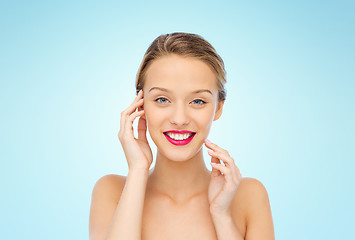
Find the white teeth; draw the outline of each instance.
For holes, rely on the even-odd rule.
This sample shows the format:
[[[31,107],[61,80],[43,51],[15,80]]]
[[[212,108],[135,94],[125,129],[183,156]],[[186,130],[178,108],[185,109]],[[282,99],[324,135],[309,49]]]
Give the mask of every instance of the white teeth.
[[[191,135],[192,137],[192,133],[179,134],[175,133],[169,133],[171,132],[167,133],[167,135],[171,138],[175,140],[184,140],[190,137]]]

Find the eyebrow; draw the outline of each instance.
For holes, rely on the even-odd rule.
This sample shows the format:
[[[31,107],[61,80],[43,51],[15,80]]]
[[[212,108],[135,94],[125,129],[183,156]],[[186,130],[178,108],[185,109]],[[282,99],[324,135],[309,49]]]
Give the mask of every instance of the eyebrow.
[[[148,92],[152,91],[153,90],[159,90],[167,92],[172,92],[169,90],[164,88],[156,87],[152,87]],[[212,95],[213,95],[211,91],[207,89],[201,89],[199,90],[193,91],[192,93],[208,92],[209,93]]]

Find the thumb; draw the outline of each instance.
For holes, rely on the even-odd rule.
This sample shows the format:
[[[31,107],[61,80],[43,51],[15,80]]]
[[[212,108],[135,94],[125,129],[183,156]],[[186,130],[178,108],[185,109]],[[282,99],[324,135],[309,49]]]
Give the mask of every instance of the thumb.
[[[147,141],[146,134],[147,127],[146,122],[146,120],[143,116],[139,118],[138,125],[138,139],[145,141]]]

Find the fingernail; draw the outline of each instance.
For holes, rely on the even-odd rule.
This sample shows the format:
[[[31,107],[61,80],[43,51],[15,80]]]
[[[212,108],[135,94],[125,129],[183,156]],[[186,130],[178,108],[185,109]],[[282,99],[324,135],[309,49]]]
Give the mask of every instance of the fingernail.
[[[142,102],[143,100],[143,98],[138,101],[138,102]]]
[[[213,153],[215,151],[211,150],[207,150],[209,154],[210,153]]]
[[[209,163],[212,165],[216,165],[217,164],[213,162]]]
[[[211,141],[207,139],[204,141],[207,143],[211,143]]]

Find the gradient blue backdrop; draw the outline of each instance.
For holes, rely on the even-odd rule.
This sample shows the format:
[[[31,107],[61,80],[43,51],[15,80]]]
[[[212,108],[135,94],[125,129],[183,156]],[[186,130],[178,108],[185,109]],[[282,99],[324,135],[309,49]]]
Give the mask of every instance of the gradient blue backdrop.
[[[213,125],[209,138],[231,153],[244,176],[258,179],[265,185],[269,194],[277,239],[348,239],[353,236],[354,212],[354,132],[354,1],[303,1],[148,1],[0,1],[0,37],[1,171],[1,217],[0,230],[2,239],[88,239],[88,223],[92,188],[97,180],[105,174],[127,175],[128,169],[118,137],[120,113],[129,105],[135,96],[134,82],[139,65],[148,46],[160,34],[178,31],[200,34],[214,46],[225,62],[227,74],[227,100],[222,118]]]

